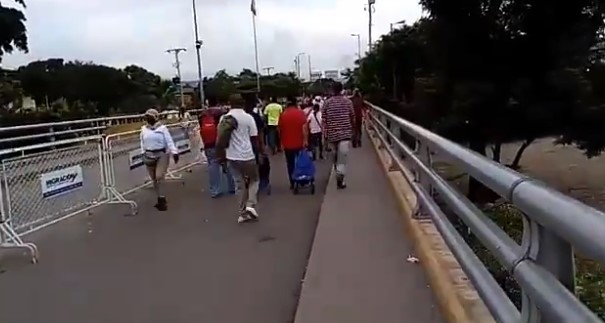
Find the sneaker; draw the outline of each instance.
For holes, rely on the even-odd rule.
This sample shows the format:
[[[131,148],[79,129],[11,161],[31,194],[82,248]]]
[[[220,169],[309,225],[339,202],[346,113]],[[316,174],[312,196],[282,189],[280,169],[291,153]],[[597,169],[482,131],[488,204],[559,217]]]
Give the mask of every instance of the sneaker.
[[[337,184],[337,189],[345,189],[346,187],[346,185],[344,181],[344,176],[339,176],[337,179],[336,186]]]
[[[253,220],[257,220],[258,218],[258,214],[255,208],[251,207],[246,207],[246,212],[251,219]]]
[[[241,215],[239,216],[237,221],[239,225],[240,224],[251,220],[251,217],[247,214],[245,215]]]

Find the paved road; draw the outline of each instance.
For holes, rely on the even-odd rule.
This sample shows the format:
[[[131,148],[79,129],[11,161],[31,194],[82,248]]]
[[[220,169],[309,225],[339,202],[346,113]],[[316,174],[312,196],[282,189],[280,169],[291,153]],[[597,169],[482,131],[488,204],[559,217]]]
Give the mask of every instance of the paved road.
[[[326,163],[320,164],[318,172],[318,189],[316,195],[292,195],[287,187],[283,157],[273,158],[273,196],[261,196],[259,207],[261,222],[242,225],[236,225],[235,202],[232,196],[212,201],[201,189],[205,181],[200,168],[186,175],[186,184],[169,183],[169,213],[158,213],[150,206],[154,201],[146,189],[134,195],[140,206],[140,214],[134,217],[122,217],[127,210],[126,206],[109,206],[97,209],[91,216],[81,215],[28,236],[40,246],[41,256],[39,265],[31,265],[17,255],[5,256],[2,264],[4,271],[0,276],[0,322],[21,323],[180,323],[219,322],[248,323],[288,323],[293,319],[301,283],[312,241],[329,168]]]
[[[66,150],[61,150],[52,154],[41,154],[4,162],[8,183],[5,187],[9,188],[10,199],[6,198],[8,194],[4,188],[5,201],[10,201],[14,228],[19,232],[28,230],[35,226],[63,216],[90,203],[94,200],[98,200],[102,191],[102,176],[99,158],[98,144],[88,144],[79,146]],[[116,189],[121,192],[129,190],[144,184],[147,177],[145,168],[141,167],[133,169],[129,169],[129,152],[137,149],[141,146],[138,136],[116,140],[112,147],[116,183]],[[39,176],[44,173],[74,165],[81,165],[84,181],[81,188],[68,194],[47,199],[43,199]],[[188,153],[182,156],[180,165],[184,165],[194,160],[196,154]],[[178,129],[170,129],[174,139],[179,140],[184,139],[183,133]]]

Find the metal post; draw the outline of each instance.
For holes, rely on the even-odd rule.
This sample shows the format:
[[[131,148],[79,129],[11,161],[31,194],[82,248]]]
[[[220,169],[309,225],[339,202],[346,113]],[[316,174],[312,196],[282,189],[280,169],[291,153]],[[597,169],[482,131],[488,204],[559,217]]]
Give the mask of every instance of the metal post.
[[[192,0],[193,14],[194,21],[195,37],[195,42],[197,58],[198,70],[199,87],[201,106],[203,109],[205,102],[205,95],[203,85],[202,65],[201,54],[201,47],[203,42],[199,39],[199,35],[197,19],[196,0]]]
[[[257,36],[256,19],[256,15],[254,14],[252,15],[253,27],[254,37],[255,57],[256,70],[257,84],[257,91],[259,94],[261,89],[260,85],[260,81],[259,60],[258,47]]]
[[[373,5],[375,4],[375,0],[368,0],[368,15],[369,19],[368,28],[368,51],[370,52],[372,49],[372,28],[373,16],[372,18],[373,10]]]
[[[173,48],[175,49],[170,49],[166,51],[169,53],[174,53],[175,57],[175,67],[177,71],[177,76],[179,79],[179,88],[181,100],[181,107],[185,106],[184,102],[183,83],[181,76],[180,63],[179,56],[180,52],[186,51],[186,49],[184,48]]]

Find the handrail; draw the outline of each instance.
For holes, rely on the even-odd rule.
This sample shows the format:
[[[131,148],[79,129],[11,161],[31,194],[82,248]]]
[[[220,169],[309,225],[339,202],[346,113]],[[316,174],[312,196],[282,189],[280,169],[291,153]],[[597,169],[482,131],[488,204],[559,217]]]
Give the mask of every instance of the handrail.
[[[370,123],[398,166],[405,166],[396,151],[405,156],[406,165],[412,169],[415,177],[404,173],[421,203],[421,209],[431,216],[437,228],[474,285],[497,322],[603,322],[573,294],[574,269],[572,245],[585,255],[605,264],[605,214],[558,192],[537,181],[494,162],[474,152],[372,104],[368,103],[370,110]],[[434,151],[513,204],[525,214],[522,242],[520,246],[464,196],[451,186],[432,169],[431,156]],[[520,314],[508,298],[503,300],[503,292],[491,277],[486,277],[486,268],[476,257],[431,197],[433,191],[438,192],[444,201],[519,284],[525,296]],[[397,130],[402,130],[416,139],[415,151],[409,147],[399,138]]]
[[[0,133],[15,131],[36,129],[41,128],[46,128],[66,126],[83,124],[88,123],[100,123],[114,121],[119,120],[123,120],[143,118],[145,114],[136,114],[134,115],[125,115],[121,116],[105,117],[85,119],[71,120],[55,122],[39,123],[22,125],[5,127],[0,127]],[[167,111],[161,113],[162,116],[173,115],[179,114],[176,112],[165,112]],[[188,110],[188,112],[192,113],[198,113],[202,109],[195,109],[191,110]]]

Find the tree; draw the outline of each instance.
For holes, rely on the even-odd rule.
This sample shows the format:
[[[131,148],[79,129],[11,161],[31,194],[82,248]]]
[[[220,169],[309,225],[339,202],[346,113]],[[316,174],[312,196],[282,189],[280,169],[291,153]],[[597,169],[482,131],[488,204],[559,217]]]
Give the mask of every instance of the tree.
[[[356,85],[381,104],[396,108],[398,112],[441,134],[467,145],[483,155],[488,145],[492,147],[494,160],[499,161],[501,144],[520,140],[524,142],[511,166],[517,168],[523,152],[535,139],[547,136],[562,136],[561,143],[575,143],[590,155],[600,152],[605,144],[603,127],[597,125],[605,121],[605,110],[594,89],[601,83],[597,67],[590,74],[585,72],[587,66],[595,66],[603,43],[603,8],[589,0],[548,4],[535,0],[488,1],[480,0],[451,2],[447,0],[424,0],[420,2],[430,16],[382,37],[371,52],[360,61],[353,73]]]
[[[21,10],[14,8],[10,8],[3,6],[0,2],[0,63],[2,59],[2,56],[6,53],[10,54],[16,49],[24,52],[28,52],[28,42],[25,23],[26,19],[25,16]],[[23,8],[25,8],[25,4],[24,0],[13,0]]]

